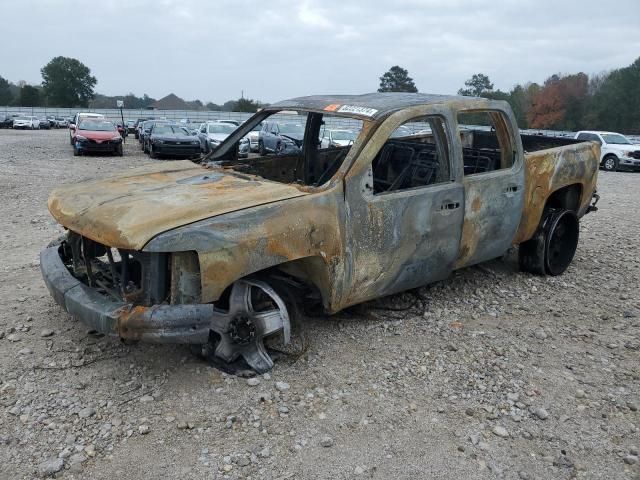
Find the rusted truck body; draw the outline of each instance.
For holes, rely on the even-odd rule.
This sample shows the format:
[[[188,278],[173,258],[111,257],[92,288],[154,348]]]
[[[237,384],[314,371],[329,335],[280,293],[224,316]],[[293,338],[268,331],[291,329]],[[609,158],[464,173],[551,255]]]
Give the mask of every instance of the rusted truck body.
[[[501,256],[512,246],[519,244],[521,269],[541,274],[561,274],[571,262],[578,240],[578,219],[594,209],[599,153],[597,144],[519,134],[512,111],[506,102],[475,98],[418,94],[391,93],[350,96],[311,96],[280,102],[258,112],[201,162],[175,161],[145,166],[111,178],[61,187],[51,193],[48,207],[55,219],[68,230],[66,237],[41,252],[43,278],[57,303],[95,330],[127,340],[187,343],[207,346],[209,352],[227,363],[242,358],[258,372],[273,367],[263,339],[273,336],[289,342],[293,298],[316,299],[328,315],[349,306],[446,278],[454,270]],[[286,114],[305,127],[303,145],[295,155],[237,157],[237,144],[252,128],[272,115]],[[359,131],[353,144],[321,148],[322,129],[333,123],[344,129],[345,121]]]

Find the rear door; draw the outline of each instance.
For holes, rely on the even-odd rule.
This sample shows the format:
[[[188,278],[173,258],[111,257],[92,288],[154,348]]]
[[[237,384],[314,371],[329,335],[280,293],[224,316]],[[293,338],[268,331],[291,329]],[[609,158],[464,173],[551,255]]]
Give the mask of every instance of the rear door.
[[[461,110],[457,116],[461,148],[460,154],[464,164],[464,221],[459,253],[455,268],[471,265],[503,255],[511,245],[519,225],[523,209],[525,172],[523,162],[522,146],[515,122],[507,112],[496,109],[485,110]]]

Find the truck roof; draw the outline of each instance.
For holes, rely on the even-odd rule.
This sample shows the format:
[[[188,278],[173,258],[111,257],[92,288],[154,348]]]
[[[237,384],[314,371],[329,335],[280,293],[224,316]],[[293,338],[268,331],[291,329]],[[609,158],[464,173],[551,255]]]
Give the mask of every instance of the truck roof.
[[[345,114],[377,119],[386,116],[391,113],[406,108],[420,105],[439,104],[452,101],[488,101],[482,98],[419,93],[387,92],[385,93],[370,93],[358,95],[318,95],[295,98],[278,102],[266,107],[265,110],[322,110],[338,114]]]

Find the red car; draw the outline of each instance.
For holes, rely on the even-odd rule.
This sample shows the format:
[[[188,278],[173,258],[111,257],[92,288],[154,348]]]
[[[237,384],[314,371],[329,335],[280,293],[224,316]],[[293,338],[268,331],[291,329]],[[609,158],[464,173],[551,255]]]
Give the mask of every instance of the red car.
[[[111,153],[115,155],[123,156],[123,139],[113,122],[104,119],[96,118],[83,118],[71,133],[72,135],[72,144],[74,148],[74,156],[77,156],[92,152],[100,152]]]

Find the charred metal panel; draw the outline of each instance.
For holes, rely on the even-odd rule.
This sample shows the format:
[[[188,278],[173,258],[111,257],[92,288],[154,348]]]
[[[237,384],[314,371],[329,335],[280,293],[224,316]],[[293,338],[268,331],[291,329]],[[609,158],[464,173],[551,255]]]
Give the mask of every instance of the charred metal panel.
[[[546,202],[553,192],[569,185],[581,185],[581,196],[579,204],[578,216],[585,215],[593,194],[596,188],[600,154],[600,146],[593,142],[584,142],[525,154],[526,181],[525,186],[525,202],[521,221],[513,243],[518,244],[532,238],[540,222]]]

